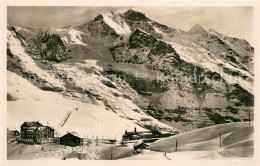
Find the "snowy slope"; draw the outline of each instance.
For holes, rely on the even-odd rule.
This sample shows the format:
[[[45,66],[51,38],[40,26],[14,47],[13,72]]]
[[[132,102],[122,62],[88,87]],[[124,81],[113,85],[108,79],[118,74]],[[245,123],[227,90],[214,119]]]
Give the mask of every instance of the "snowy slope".
[[[208,55],[208,51],[195,45],[192,46],[194,47],[189,47],[183,46],[174,42],[169,42],[176,51],[184,61],[191,63],[197,66],[199,66],[205,69],[207,69],[213,72],[220,73],[221,75],[228,83],[233,84],[238,83],[247,90],[252,93],[253,91],[253,84],[239,77],[236,77],[225,73],[223,69],[223,66],[231,70],[240,72],[241,74],[249,77],[249,79],[253,79],[252,75],[248,72],[239,68],[236,68],[226,61],[222,59]],[[223,64],[220,68],[219,64]]]
[[[84,34],[84,32],[79,31],[71,27],[67,27],[69,28],[60,29],[56,29],[52,28],[47,31],[51,34],[58,34],[61,38],[65,44],[70,45],[76,45],[74,44],[78,45],[87,46],[87,44],[83,42],[82,41],[82,36],[80,36]]]
[[[131,31],[129,27],[126,23],[118,14],[119,13],[110,12],[112,13],[103,14],[103,17],[106,24],[107,24],[116,31],[117,34],[127,34],[131,33]]]
[[[9,31],[8,29],[7,40],[8,38],[8,49],[9,47],[11,54],[15,57],[13,58],[18,58],[20,62],[16,65],[21,65],[19,66],[23,69],[21,70],[26,73],[31,75],[35,75],[39,77],[40,79],[45,81],[46,82],[44,86],[57,88],[58,89],[64,89],[63,83],[52,75],[46,71],[39,68],[31,57],[25,52],[25,48],[24,48],[19,40],[13,31]]]
[[[8,72],[8,94],[12,96],[17,99],[14,101],[8,101],[8,122],[7,126],[10,128],[14,128],[19,129],[20,125],[25,121],[39,121],[45,125],[49,122],[49,125],[54,127],[60,134],[64,134],[68,131],[74,131],[86,136],[92,137],[92,135],[101,137],[102,135],[107,138],[115,138],[116,135],[119,139],[126,129],[133,130],[135,126],[140,130],[145,130],[132,122],[124,118],[120,118],[117,114],[104,108],[104,107],[91,104],[84,103],[76,100],[67,99],[56,93],[43,91],[34,86],[26,80],[11,72]],[[64,126],[59,126],[60,123],[69,111],[71,111],[71,114]],[[74,108],[78,108],[77,110]]]
[[[76,92],[66,94],[65,99],[61,94],[42,91],[32,85],[27,81],[13,73],[8,72],[8,95],[14,100],[8,102],[9,118],[8,128],[18,128],[23,121],[31,121],[38,120],[44,123],[49,122],[56,130],[62,134],[68,131],[74,131],[86,135],[93,135],[101,137],[101,136],[105,135],[111,138],[118,136],[119,139],[125,130],[132,130],[136,127],[141,130],[146,130],[135,124],[157,125],[162,128],[169,129],[171,128],[169,126],[165,125],[142,112],[132,101],[123,97],[123,92],[116,89],[110,88],[103,84],[102,81],[110,81],[108,79],[98,75],[90,73],[86,73],[87,69],[92,70],[100,71],[103,69],[97,66],[95,61],[90,60],[83,63],[60,64],[54,65],[58,68],[59,73],[65,75],[74,81],[74,89],[81,89],[81,91],[87,91],[90,96],[86,95],[81,95]],[[94,95],[99,99],[89,99],[85,102],[83,98],[93,98]],[[151,119],[142,123],[141,119]],[[34,105],[34,109],[31,109],[31,105]],[[135,109],[140,111],[138,112],[134,111]],[[52,116],[48,117],[51,112]],[[70,114],[67,119],[68,112]],[[107,108],[108,105],[111,108]]]
[[[228,157],[232,156],[237,157],[242,157],[251,156],[253,153],[253,148],[254,140],[253,142],[254,134],[254,126],[248,126],[248,123],[232,123],[226,124],[217,125],[183,133],[178,135],[163,139],[155,142],[150,145],[150,149],[156,151],[164,151],[169,153],[174,152],[168,155],[173,157],[175,156],[176,140],[177,138],[178,147],[178,151],[177,153],[181,152],[198,151],[202,152],[207,151],[214,153],[214,155],[219,155],[223,157]],[[222,146],[220,148],[220,132],[221,134],[221,142]],[[217,156],[214,157],[218,158]]]
[[[124,90],[116,84],[100,74],[99,72],[104,70],[98,66],[93,64],[93,61],[88,62],[88,59],[83,63],[78,63],[56,64],[55,66],[58,70],[60,72],[73,80],[74,84],[74,89],[80,89],[80,91],[87,92],[89,97],[95,96],[96,100],[105,107],[108,107],[117,113],[118,116],[128,119],[132,119],[133,122],[142,125],[157,125],[160,127],[166,129],[170,127],[149,116],[142,112],[140,108],[128,98],[128,94],[124,92]],[[111,88],[104,84],[104,82],[110,82],[114,88]],[[147,121],[142,121],[142,119],[150,119]],[[95,71],[96,74],[90,71]]]
[[[162,139],[150,144],[149,149],[151,150],[145,150],[138,154],[130,157],[123,158],[123,160],[223,160],[252,159],[254,155],[254,133],[253,135],[254,126],[249,126],[245,123],[234,123],[230,124],[223,124],[187,132],[174,136],[168,138]],[[221,138],[222,145],[220,148],[220,140],[219,135],[220,131],[222,133]],[[177,138],[177,151],[175,151],[176,143]]]

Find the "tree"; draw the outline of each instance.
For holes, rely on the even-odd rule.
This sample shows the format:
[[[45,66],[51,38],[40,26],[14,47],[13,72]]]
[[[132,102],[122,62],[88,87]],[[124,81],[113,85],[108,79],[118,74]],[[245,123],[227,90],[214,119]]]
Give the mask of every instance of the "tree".
[[[158,125],[157,124],[151,127],[152,134],[153,133],[155,135],[161,134],[160,133],[160,129]]]

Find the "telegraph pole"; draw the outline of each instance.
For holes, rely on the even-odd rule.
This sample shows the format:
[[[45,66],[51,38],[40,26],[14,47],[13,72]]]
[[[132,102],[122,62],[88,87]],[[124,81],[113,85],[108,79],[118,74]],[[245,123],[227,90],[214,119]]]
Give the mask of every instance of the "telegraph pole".
[[[113,160],[113,147],[111,147],[111,160]]]
[[[250,125],[250,119],[251,121],[250,116],[250,110],[249,113],[249,127]]]
[[[221,131],[220,134],[220,148],[222,146],[221,137]]]
[[[96,138],[96,146],[100,145],[99,144],[98,139],[98,135]]]
[[[177,140],[176,138],[176,147],[175,151],[177,152],[177,146],[178,148]]]

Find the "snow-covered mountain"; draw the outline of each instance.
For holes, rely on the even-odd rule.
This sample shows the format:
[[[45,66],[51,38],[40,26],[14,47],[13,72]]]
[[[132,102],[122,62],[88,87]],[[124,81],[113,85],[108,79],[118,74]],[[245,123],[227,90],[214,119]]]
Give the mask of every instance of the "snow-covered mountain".
[[[148,130],[156,126],[163,130],[179,131],[216,124],[237,121],[248,121],[248,111],[252,111],[254,106],[253,85],[253,59],[254,49],[247,41],[226,36],[214,30],[205,28],[200,25],[196,25],[187,32],[163,25],[148,18],[142,13],[130,9],[124,13],[111,12],[99,15],[92,20],[79,26],[66,26],[60,29],[51,28],[45,31],[36,28],[13,26],[8,26],[8,47],[7,51],[8,61],[8,127],[17,128],[25,121],[36,121],[49,122],[59,132],[75,131],[88,136],[101,136],[105,135],[111,138],[122,135],[125,130],[132,130],[135,126],[139,130]]]

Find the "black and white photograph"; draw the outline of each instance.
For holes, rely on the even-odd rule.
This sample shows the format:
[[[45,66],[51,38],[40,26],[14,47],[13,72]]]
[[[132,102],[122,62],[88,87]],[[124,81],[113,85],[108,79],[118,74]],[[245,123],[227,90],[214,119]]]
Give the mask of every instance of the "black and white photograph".
[[[6,107],[5,140],[0,140],[6,144],[6,160],[172,160],[222,160],[253,160],[255,156],[254,140],[255,112],[255,82],[255,48],[257,44],[254,32],[256,7],[252,6],[144,6],[111,6],[107,5],[99,6],[26,6],[6,6],[6,28],[5,58],[6,70],[0,72],[6,75],[6,91],[5,95]]]

